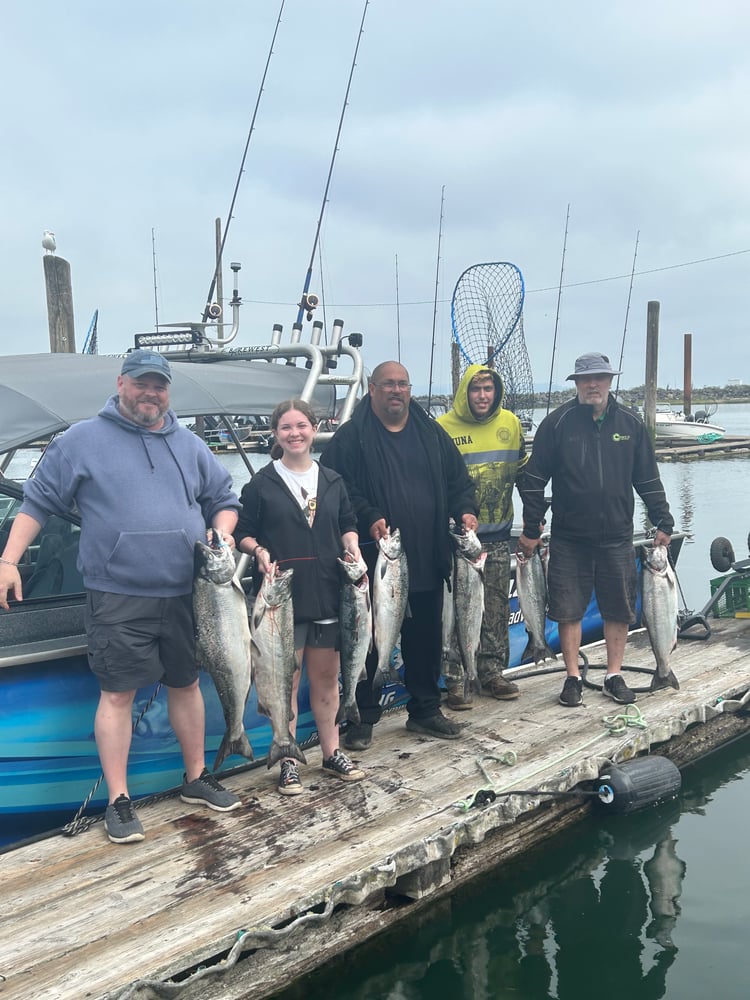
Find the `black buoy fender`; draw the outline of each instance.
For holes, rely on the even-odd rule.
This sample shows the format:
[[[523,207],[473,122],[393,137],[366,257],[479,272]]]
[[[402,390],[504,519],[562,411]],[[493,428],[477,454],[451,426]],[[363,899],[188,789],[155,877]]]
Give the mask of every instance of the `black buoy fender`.
[[[725,573],[732,569],[732,565],[735,560],[735,555],[733,547],[730,541],[723,536],[719,536],[712,541],[710,548],[710,560],[714,569],[721,573]]]
[[[628,813],[674,797],[679,792],[681,785],[681,775],[679,769],[669,758],[658,755],[649,755],[604,768],[599,777],[598,800],[611,813]]]

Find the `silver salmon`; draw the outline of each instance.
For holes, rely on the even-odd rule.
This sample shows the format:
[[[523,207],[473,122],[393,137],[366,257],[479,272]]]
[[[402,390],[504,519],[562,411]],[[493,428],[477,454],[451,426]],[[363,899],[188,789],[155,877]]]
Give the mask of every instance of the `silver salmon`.
[[[679,689],[680,685],[669,664],[670,655],[677,645],[678,619],[678,605],[676,576],[669,560],[667,546],[659,545],[646,550],[643,560],[642,589],[642,613],[656,661],[657,667],[650,685],[650,690],[655,691],[668,686]]]
[[[267,758],[267,768],[285,758],[294,758],[306,764],[306,758],[289,730],[291,715],[291,697],[293,677],[296,667],[292,594],[293,569],[279,571],[275,563],[264,577],[253,607],[250,623],[255,681],[259,712],[270,718],[273,735]]]
[[[372,681],[372,686],[376,691],[388,680],[397,681],[391,666],[391,655],[398,639],[408,603],[408,569],[406,555],[403,549],[399,529],[394,527],[386,537],[378,540],[379,551],[374,573],[373,588],[373,606],[374,640],[379,659]]]
[[[210,674],[219,697],[226,724],[226,730],[213,765],[215,772],[227,757],[238,754],[252,760],[253,752],[245,731],[243,718],[252,680],[251,657],[251,643],[245,595],[235,575],[235,561],[232,551],[214,531],[211,546],[197,540],[194,549],[193,603],[196,639],[196,660]]]
[[[528,637],[527,645],[522,657],[522,663],[531,657],[536,664],[557,658],[546,642],[545,630],[547,603],[547,590],[545,566],[547,555],[547,547],[537,546],[532,556],[527,559],[516,552],[516,584],[520,608],[522,612]]]
[[[472,690],[481,691],[477,670],[477,655],[480,642],[482,621],[484,612],[484,568],[487,554],[482,551],[481,541],[473,530],[460,533],[450,532],[454,548],[453,599],[455,629],[459,651],[465,672],[464,693],[467,700]]]
[[[350,722],[359,723],[360,717],[355,695],[357,683],[366,676],[365,661],[368,653],[372,647],[372,612],[366,563],[361,558],[358,562],[340,559],[343,581],[340,592],[340,607],[339,612],[343,698],[337,714],[336,723],[345,719]]]

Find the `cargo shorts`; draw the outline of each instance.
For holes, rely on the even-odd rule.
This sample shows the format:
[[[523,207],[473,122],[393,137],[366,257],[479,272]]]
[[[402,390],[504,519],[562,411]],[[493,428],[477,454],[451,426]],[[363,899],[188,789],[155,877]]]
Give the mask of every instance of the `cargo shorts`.
[[[170,687],[179,688],[190,686],[199,675],[195,657],[194,623],[191,594],[168,598],[140,597],[90,590],[87,594],[85,613],[89,665],[104,692],[122,692],[134,690],[160,681]]]
[[[583,617],[594,592],[602,618],[606,621],[630,624],[636,621],[637,571],[632,541],[609,546],[599,546],[586,542],[573,542],[566,539],[556,539],[553,532],[550,543],[548,571],[548,615],[553,621],[565,623],[579,622]]]

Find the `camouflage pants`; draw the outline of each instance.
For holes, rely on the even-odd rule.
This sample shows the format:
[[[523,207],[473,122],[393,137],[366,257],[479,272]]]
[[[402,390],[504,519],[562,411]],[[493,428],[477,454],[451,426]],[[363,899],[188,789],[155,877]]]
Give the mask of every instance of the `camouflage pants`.
[[[487,555],[484,576],[484,614],[482,622],[477,667],[480,684],[487,685],[507,668],[509,657],[509,637],[508,633],[509,607],[510,547],[509,541],[484,542],[483,547]],[[442,673],[449,688],[464,682],[464,671],[459,652],[455,628],[449,639],[444,645],[443,654]]]

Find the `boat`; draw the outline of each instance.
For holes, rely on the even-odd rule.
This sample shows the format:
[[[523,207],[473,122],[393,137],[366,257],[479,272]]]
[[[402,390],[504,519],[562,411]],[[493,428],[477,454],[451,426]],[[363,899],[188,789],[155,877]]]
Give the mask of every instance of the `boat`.
[[[672,438],[687,439],[700,443],[710,443],[721,439],[725,433],[725,428],[711,422],[710,419],[716,411],[716,407],[709,411],[700,409],[693,414],[686,414],[669,406],[661,406],[656,408],[655,417],[655,433],[657,438]]]
[[[85,597],[76,559],[80,527],[76,516],[51,517],[23,560],[24,601],[0,613],[0,814],[7,843],[27,836],[29,829],[48,829],[68,822],[84,806],[92,812],[101,812],[107,800],[93,733],[93,721],[99,696],[98,685],[87,665],[83,615]],[[289,347],[274,345],[229,352],[169,354],[172,371],[171,405],[185,422],[209,416],[232,433],[239,417],[266,419],[280,399],[296,396],[314,400],[319,413],[335,414],[338,421],[348,420],[363,379],[358,345],[314,346],[296,343]],[[22,500],[23,478],[31,474],[30,468],[14,479],[12,460],[20,449],[37,448],[29,454],[38,459],[41,444],[77,421],[98,413],[121,367],[122,357],[55,354],[5,356],[0,367],[0,552]],[[165,692],[154,687],[138,691],[134,708],[137,718],[129,764],[129,787],[134,799],[150,796],[180,785],[183,767],[181,751],[168,722]],[[226,728],[218,697],[208,673],[201,672],[201,686],[206,706],[206,754],[210,766]],[[244,722],[257,760],[265,757],[272,738],[268,719],[258,712],[254,689],[247,703]],[[527,637],[513,577],[510,586],[510,667],[521,667]],[[299,740],[315,740],[315,729],[304,677],[300,690]],[[584,644],[602,636],[602,621],[593,597],[583,622]],[[382,692],[384,709],[404,704],[408,696],[403,684],[390,684]],[[351,357],[352,375],[332,374],[328,364],[333,354]],[[556,624],[548,621],[547,640],[553,650],[560,650]],[[346,384],[346,398],[337,404],[334,388]],[[684,536],[676,534],[672,541],[675,560]],[[635,538],[636,555],[647,541],[643,533]],[[241,560],[237,572],[249,589]],[[310,368],[295,366],[295,360],[310,362]],[[392,653],[395,666],[399,667],[399,650]]]

